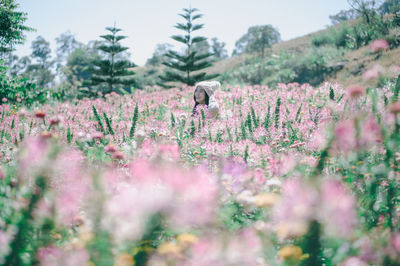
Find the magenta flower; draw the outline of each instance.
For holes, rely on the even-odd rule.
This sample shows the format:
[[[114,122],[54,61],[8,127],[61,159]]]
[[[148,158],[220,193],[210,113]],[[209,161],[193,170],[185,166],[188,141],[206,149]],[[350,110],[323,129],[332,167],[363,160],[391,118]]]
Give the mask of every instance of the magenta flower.
[[[386,40],[380,39],[371,41],[370,48],[372,52],[376,52],[384,50],[388,50],[390,48],[389,44]]]

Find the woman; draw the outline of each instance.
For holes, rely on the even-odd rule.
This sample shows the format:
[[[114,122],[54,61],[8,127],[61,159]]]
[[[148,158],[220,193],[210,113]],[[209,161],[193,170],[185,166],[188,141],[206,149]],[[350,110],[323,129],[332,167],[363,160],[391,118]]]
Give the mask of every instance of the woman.
[[[215,90],[219,89],[221,85],[220,86],[220,82],[216,81],[204,81],[197,83],[195,86],[194,98],[195,104],[193,108],[192,116],[196,115],[197,113],[197,106],[200,105],[206,105],[208,108],[209,116],[214,118],[218,116],[219,110],[219,106],[215,99],[214,94]]]

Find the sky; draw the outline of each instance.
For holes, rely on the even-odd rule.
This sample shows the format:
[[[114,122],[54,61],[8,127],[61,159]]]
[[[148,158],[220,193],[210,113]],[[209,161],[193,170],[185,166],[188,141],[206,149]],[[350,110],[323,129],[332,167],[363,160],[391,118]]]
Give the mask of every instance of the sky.
[[[20,56],[29,55],[31,51],[30,47],[33,40],[40,35],[50,42],[53,53],[56,49],[55,38],[69,30],[79,42],[86,43],[91,40],[99,40],[101,35],[106,34],[105,27],[116,25],[123,30],[121,34],[127,36],[121,43],[129,48],[131,59],[137,65],[144,65],[147,59],[151,57],[157,44],[162,43],[169,43],[178,48],[178,43],[170,38],[173,35],[182,33],[173,25],[184,20],[177,14],[182,13],[182,8],[198,8],[204,16],[197,23],[204,23],[204,28],[194,33],[209,38],[217,37],[219,41],[225,42],[229,55],[233,51],[236,41],[245,34],[250,26],[271,24],[279,30],[282,40],[288,40],[323,29],[330,25],[329,15],[335,14],[344,9],[350,9],[346,0],[207,0],[49,0],[17,0],[19,10],[27,13],[26,25],[37,30],[26,34],[26,43],[16,47],[16,54]]]

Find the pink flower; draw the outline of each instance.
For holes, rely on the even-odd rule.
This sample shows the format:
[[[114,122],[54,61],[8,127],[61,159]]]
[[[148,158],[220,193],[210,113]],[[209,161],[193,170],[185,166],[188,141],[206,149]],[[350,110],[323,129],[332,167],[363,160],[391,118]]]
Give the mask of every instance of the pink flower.
[[[356,98],[363,95],[364,89],[362,86],[357,85],[353,85],[347,88],[348,97],[349,95],[352,98]]]
[[[9,243],[10,239],[9,235],[1,230],[0,231],[0,263],[2,263],[1,258],[9,252]]]
[[[38,255],[41,265],[47,266],[60,265],[70,266],[81,265],[88,265],[90,257],[88,253],[85,249],[81,249],[63,250],[60,248],[51,246],[49,247],[43,247],[38,250]]]
[[[116,152],[118,149],[114,144],[110,143],[106,145],[104,149],[106,151],[104,152],[112,153]]]
[[[41,265],[48,266],[52,265],[57,261],[63,256],[63,252],[60,248],[52,246],[47,246],[49,247],[42,247],[37,251],[37,255],[39,260],[41,263]]]
[[[400,253],[400,233],[393,233],[391,238],[391,242],[392,246],[396,251],[396,252]]]
[[[314,219],[315,211],[318,201],[318,196],[317,192],[308,186],[299,178],[293,178],[285,181],[282,186],[282,200],[274,206],[272,217],[273,222],[277,231],[277,233],[280,238],[284,238],[292,236],[300,236],[305,234],[307,230],[309,222]]]
[[[19,117],[23,117],[27,116],[28,113],[27,113],[26,109],[23,108],[22,107],[18,113]]]
[[[83,167],[83,155],[77,151],[72,150],[60,154],[54,164],[54,174],[51,185],[55,188],[56,192],[55,207],[57,214],[58,221],[64,224],[69,225],[73,223],[74,217],[78,214],[86,196],[90,188],[90,180]]]
[[[349,257],[351,258],[347,258],[341,265],[342,266],[368,266],[368,264],[359,258],[357,257]]]
[[[400,113],[400,102],[396,102],[389,105],[389,111],[394,114],[396,114]]]
[[[391,47],[389,47],[389,43],[385,40],[381,39],[379,39],[371,42],[370,47],[371,51],[374,52],[385,50],[387,50]]]
[[[262,185],[266,183],[267,179],[264,175],[263,170],[260,168],[256,168],[254,171],[254,180],[257,184]]]
[[[114,152],[112,157],[115,159],[119,160],[123,160],[125,157],[125,156],[121,151],[117,151],[115,152]]]
[[[375,79],[379,78],[385,71],[383,67],[379,65],[375,65],[370,69],[368,69],[368,70],[364,72],[363,77],[364,80],[368,80]]]
[[[324,223],[328,230],[333,231],[335,235],[338,233],[343,236],[348,236],[352,231],[356,223],[355,199],[345,188],[340,181],[336,180],[325,180],[322,185],[321,192],[322,199],[319,212],[321,221]]]
[[[92,133],[92,138],[94,139],[98,139],[99,140],[103,138],[104,136],[105,135],[101,132],[96,132]]]
[[[318,151],[322,150],[325,146],[327,142],[326,133],[325,134],[326,130],[323,126],[320,125],[319,128],[314,131],[311,136],[308,142],[307,143],[307,147],[313,150],[317,150]]]
[[[39,118],[43,119],[46,115],[46,113],[42,110],[38,110],[35,114],[36,119],[37,118]]]
[[[50,118],[50,124],[52,125],[56,125],[60,123],[61,119],[61,117],[59,116],[52,116],[54,117]]]
[[[377,124],[372,116],[371,116],[367,118],[362,127],[361,138],[362,143],[366,148],[377,143],[380,143],[382,140],[382,136],[380,128],[378,124]]]
[[[356,132],[354,125],[354,121],[350,120],[344,120],[346,121],[341,121],[336,125],[335,134],[336,139],[335,144],[337,145],[335,145],[339,150],[344,152],[348,152],[352,150],[356,147],[356,142],[355,138]]]
[[[179,146],[176,144],[168,145],[164,144],[160,144],[158,147],[160,153],[163,154],[165,153],[165,155],[170,156],[174,159],[178,159],[180,155],[179,150]]]

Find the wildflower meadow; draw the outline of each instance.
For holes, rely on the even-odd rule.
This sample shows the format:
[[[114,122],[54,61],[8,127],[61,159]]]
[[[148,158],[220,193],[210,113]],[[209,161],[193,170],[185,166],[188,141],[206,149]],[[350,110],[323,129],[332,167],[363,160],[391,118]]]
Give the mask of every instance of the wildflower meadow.
[[[196,116],[192,116],[193,88],[187,87],[164,90],[156,87],[126,95],[109,94],[103,99],[85,99],[62,103],[41,105],[32,109],[4,103],[0,106],[1,117],[0,130],[1,163],[0,184],[0,262],[5,265],[301,265],[398,265],[400,261],[399,185],[400,139],[400,105],[398,98],[400,83],[399,79],[387,88],[343,87],[339,84],[326,83],[319,87],[295,84],[279,84],[275,90],[264,86],[224,86],[214,95],[220,104],[220,116],[209,120],[206,108],[201,108]]]

